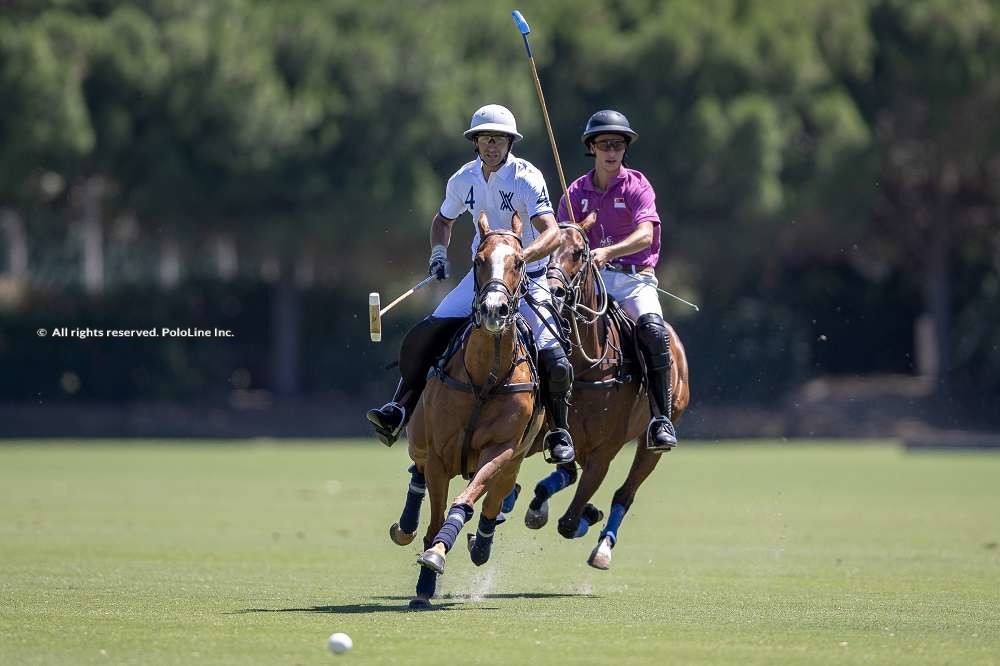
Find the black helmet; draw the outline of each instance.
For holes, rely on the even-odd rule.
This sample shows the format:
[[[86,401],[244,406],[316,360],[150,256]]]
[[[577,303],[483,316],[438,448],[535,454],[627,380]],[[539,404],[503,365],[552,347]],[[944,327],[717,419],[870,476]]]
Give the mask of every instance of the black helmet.
[[[587,146],[589,139],[594,136],[605,133],[612,133],[624,135],[629,146],[639,135],[631,128],[628,120],[624,114],[614,110],[602,110],[593,114],[588,121],[581,139],[584,145]]]

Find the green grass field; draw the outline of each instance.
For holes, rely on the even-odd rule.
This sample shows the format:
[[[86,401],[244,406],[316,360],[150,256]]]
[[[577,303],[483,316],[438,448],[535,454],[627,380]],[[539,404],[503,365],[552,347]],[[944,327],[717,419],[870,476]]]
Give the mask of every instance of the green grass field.
[[[390,543],[385,530],[398,516],[407,482],[405,446],[388,450],[373,441],[316,443],[272,442],[207,443],[8,443],[0,447],[0,664],[296,664],[527,663],[838,664],[1000,664],[1000,456],[974,453],[908,454],[888,443],[686,445],[668,455],[640,493],[624,523],[610,572],[595,571],[584,564],[597,533],[571,542],[558,537],[553,524],[570,497],[565,492],[553,500],[553,519],[541,533],[523,528],[524,497],[511,521],[499,529],[491,563],[476,569],[461,545],[452,551],[436,611],[409,612],[405,606],[415,584],[417,543],[403,549]],[[595,502],[605,510],[630,461],[631,450],[613,468]],[[348,655],[335,656],[325,651],[325,638],[335,630],[350,633],[356,646]],[[521,483],[530,488],[548,468],[537,456],[524,465]]]

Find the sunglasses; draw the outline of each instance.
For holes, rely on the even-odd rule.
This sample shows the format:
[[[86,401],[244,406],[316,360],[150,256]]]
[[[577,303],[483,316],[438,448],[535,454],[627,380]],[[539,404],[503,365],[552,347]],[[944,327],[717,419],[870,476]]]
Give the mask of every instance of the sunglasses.
[[[599,150],[606,152],[626,150],[627,142],[622,139],[609,139],[607,140],[595,141],[594,144]]]
[[[479,134],[476,138],[478,144],[487,145],[490,143],[500,146],[507,146],[510,142],[510,137],[502,134]]]

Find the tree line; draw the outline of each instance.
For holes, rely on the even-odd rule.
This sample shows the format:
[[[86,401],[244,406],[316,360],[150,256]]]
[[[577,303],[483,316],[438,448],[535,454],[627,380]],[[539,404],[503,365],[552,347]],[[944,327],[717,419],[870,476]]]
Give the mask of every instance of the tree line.
[[[701,315],[671,309],[670,316],[707,335],[702,353],[715,365],[762,378],[795,360],[782,376],[815,372],[921,371],[933,376],[939,388],[1000,390],[1000,132],[1000,4],[994,0],[615,0],[521,2],[568,178],[590,168],[578,139],[587,115],[604,107],[628,114],[640,135],[628,158],[656,185],[665,226],[661,280],[706,307]],[[295,299],[292,274],[306,264],[317,282],[336,289],[402,284],[424,268],[427,223],[441,200],[445,178],[472,154],[462,135],[473,109],[497,101],[513,109],[525,139],[517,149],[545,172],[552,193],[559,187],[523,47],[507,8],[494,3],[217,0],[9,0],[0,5],[0,208],[5,275],[29,286],[19,308],[32,303],[31,271],[73,237],[82,290],[92,296],[108,289],[110,247],[151,248],[189,263],[208,250],[262,260],[273,268],[279,300]]]

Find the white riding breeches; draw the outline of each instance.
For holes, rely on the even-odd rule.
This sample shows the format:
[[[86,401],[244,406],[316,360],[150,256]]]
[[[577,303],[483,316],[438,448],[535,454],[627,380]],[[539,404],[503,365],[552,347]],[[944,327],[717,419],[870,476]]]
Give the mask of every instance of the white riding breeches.
[[[632,320],[636,321],[643,315],[652,313],[662,317],[663,313],[656,288],[659,284],[655,274],[648,272],[640,272],[633,275],[606,269],[600,271],[607,290],[623,308]]]
[[[453,290],[442,300],[433,313],[433,317],[469,317],[472,313],[472,307],[475,294],[475,284],[473,272],[470,270]],[[536,345],[539,350],[557,347],[560,343],[553,331],[559,331],[559,325],[552,316],[551,308],[540,308],[545,316],[544,322],[523,298],[519,309],[532,331]],[[528,286],[528,293],[535,301],[546,303],[552,299],[544,275],[536,278],[525,276]]]

